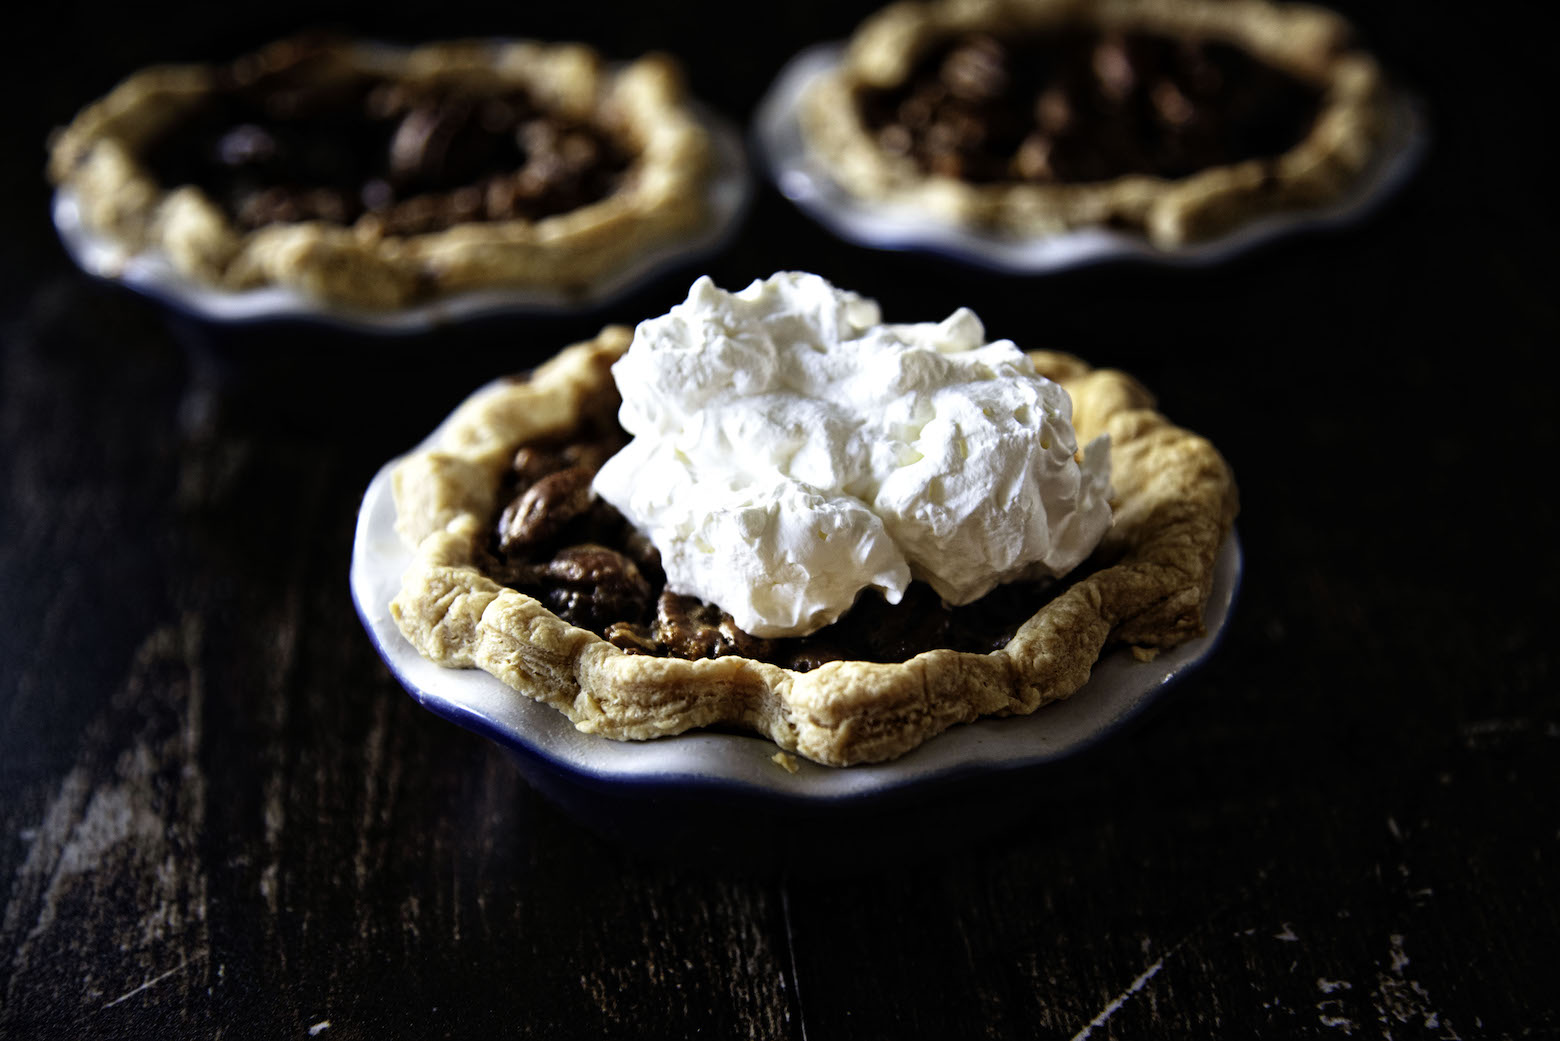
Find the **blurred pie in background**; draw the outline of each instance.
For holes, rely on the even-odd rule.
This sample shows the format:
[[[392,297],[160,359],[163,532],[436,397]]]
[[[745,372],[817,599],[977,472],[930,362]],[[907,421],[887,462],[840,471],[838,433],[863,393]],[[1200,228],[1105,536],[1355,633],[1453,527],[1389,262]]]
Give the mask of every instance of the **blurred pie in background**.
[[[1326,204],[1349,190],[1371,163],[1385,123],[1386,91],[1375,59],[1351,45],[1351,29],[1341,17],[1316,7],[1250,0],[948,0],[894,4],[871,17],[852,38],[844,59],[803,97],[798,117],[807,147],[840,187],[861,200],[903,205],[956,224],[1036,238],[1094,225],[1139,231],[1156,247],[1169,249],[1221,234],[1252,218],[1285,209]]]
[[[135,252],[159,250],[180,273],[206,285],[236,290],[280,285],[331,303],[363,308],[393,308],[464,290],[495,288],[574,290],[610,275],[647,251],[696,227],[706,218],[703,190],[710,168],[708,133],[687,107],[680,73],[672,61],[657,54],[617,68],[580,44],[455,42],[406,49],[332,41],[291,39],[224,66],[168,66],[143,69],[83,111],[52,143],[50,173],[57,186],[74,193],[83,226]]]

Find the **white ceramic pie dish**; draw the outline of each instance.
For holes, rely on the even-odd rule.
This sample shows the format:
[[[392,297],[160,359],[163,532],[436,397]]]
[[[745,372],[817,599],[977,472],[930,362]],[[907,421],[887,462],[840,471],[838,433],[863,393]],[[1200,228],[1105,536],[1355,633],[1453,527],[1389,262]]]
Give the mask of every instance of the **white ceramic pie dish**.
[[[495,740],[517,754],[529,777],[548,789],[564,784],[664,801],[696,796],[762,801],[792,809],[865,803],[886,796],[922,795],[950,781],[1060,764],[1131,720],[1211,654],[1227,621],[1242,573],[1241,547],[1233,531],[1222,547],[1205,616],[1207,634],[1141,663],[1124,649],[1099,661],[1089,682],[1070,698],[1023,717],[988,719],[950,729],[897,760],[833,769],[798,758],[794,775],[772,760],[778,748],[770,741],[754,736],[719,732],[695,732],[643,742],[620,742],[580,732],[560,713],[517,692],[482,670],[448,670],[425,660],[401,634],[388,610],[413,555],[395,531],[395,509],[391,488],[392,461],[370,483],[359,512],[349,579],[356,608],[376,647],[394,675],[419,702],[442,717]]]
[[[814,81],[833,70],[842,58],[843,43],[820,44],[798,54],[781,71],[758,108],[753,129],[756,151],[778,190],[806,214],[842,239],[873,248],[930,252],[989,269],[1016,274],[1040,274],[1112,261],[1139,261],[1168,266],[1203,266],[1223,262],[1271,241],[1306,230],[1342,226],[1360,219],[1407,180],[1425,153],[1429,141],[1427,119],[1419,100],[1400,90],[1392,96],[1386,136],[1374,162],[1345,195],[1322,207],[1287,211],[1255,219],[1219,237],[1169,249],[1160,249],[1141,236],[1124,230],[1090,228],[1042,238],[1019,238],[932,219],[919,210],[861,201],[836,184],[805,145],[797,118],[798,103]]]
[[[239,291],[225,290],[194,281],[175,269],[166,256],[156,251],[135,253],[83,226],[74,192],[63,188],[55,193],[52,209],[53,222],[68,254],[82,270],[142,293],[195,318],[214,323],[248,323],[301,320],[369,334],[416,334],[475,319],[511,315],[560,315],[598,308],[666,271],[719,251],[737,231],[751,198],[752,180],[740,135],[730,123],[702,106],[692,106],[712,140],[713,172],[706,186],[709,217],[703,225],[682,237],[659,245],[580,292],[536,289],[492,289],[451,294],[416,306],[386,311],[372,311],[325,303],[288,288],[270,287]]]

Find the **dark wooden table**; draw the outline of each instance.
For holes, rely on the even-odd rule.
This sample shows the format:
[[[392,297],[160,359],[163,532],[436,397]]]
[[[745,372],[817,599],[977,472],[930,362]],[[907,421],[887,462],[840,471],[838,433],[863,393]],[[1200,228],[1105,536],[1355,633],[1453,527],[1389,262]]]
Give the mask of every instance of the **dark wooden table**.
[[[1155,716],[1055,783],[1041,775],[1009,795],[1008,825],[975,846],[924,833],[914,856],[821,874],[712,867],[694,844],[669,859],[605,841],[530,790],[504,752],[418,708],[381,666],[349,603],[345,578],[357,499],[379,464],[410,446],[465,392],[611,320],[658,314],[684,294],[691,271],[661,280],[598,316],[529,322],[409,344],[295,341],[212,349],[149,302],[76,273],[53,238],[41,170],[45,134],[136,66],[231,55],[312,22],[400,40],[477,33],[594,39],[616,56],[660,46],[685,57],[696,92],[743,122],[781,63],[806,43],[842,36],[871,4],[811,4],[742,12],[721,4],[392,9],[373,6],[54,5],[42,36],[12,36],[0,285],[0,1036],[20,1038],[581,1037],[1531,1037],[1560,1035],[1557,862],[1560,852],[1560,714],[1555,703],[1555,387],[1539,366],[1556,348],[1553,179],[1533,144],[1553,121],[1540,81],[1548,43],[1511,25],[1519,8],[1395,2],[1351,8],[1371,44],[1430,101],[1436,146],[1413,185],[1363,226],[1281,244],[1218,270],[1177,273],[1121,266],[1041,279],[1005,278],[839,243],[764,188],[741,239],[706,267],[727,288],[787,267],[814,270],[880,300],[893,320],[925,320],[971,304],[994,334],[1131,369],[1159,392],[1164,410],[1222,446],[1242,483],[1246,584],[1224,646]]]

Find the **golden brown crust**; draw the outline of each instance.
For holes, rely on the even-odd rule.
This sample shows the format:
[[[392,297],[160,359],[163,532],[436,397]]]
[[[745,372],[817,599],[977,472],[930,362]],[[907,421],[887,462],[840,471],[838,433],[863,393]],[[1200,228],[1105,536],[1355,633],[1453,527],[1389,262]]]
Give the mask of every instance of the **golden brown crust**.
[[[618,129],[638,152],[628,183],[599,201],[545,219],[472,222],[425,234],[391,236],[366,217],[349,227],[316,221],[272,225],[247,233],[235,227],[216,204],[195,187],[160,185],[137,157],[140,147],[213,86],[215,71],[205,66],[155,67],[140,71],[80,113],[52,144],[49,173],[56,184],[75,192],[84,225],[134,251],[160,250],[182,275],[233,291],[271,285],[289,287],[314,297],[362,308],[393,308],[427,297],[478,288],[580,289],[609,274],[648,249],[695,228],[705,217],[703,190],[709,164],[708,135],[686,106],[680,74],[671,59],[654,54],[615,71],[583,45],[524,42],[444,42],[407,50],[351,44],[333,47],[325,76],[363,70],[413,83],[435,81],[524,88],[557,111]]]
[[[902,663],[833,662],[804,674],[736,656],[694,661],[633,655],[559,619],[534,599],[491,580],[475,566],[496,502],[501,475],[519,443],[568,431],[611,387],[610,365],[629,344],[629,330],[613,326],[592,341],[568,348],[527,381],[491,386],[464,403],[442,429],[435,445],[406,459],[393,474],[399,531],[417,554],[390,609],[404,635],[425,656],[442,666],[482,668],[513,688],[559,709],[582,731],[619,739],[646,739],[719,723],[756,731],[785,749],[829,765],[893,759],[950,726],[986,715],[1023,714],[1077,691],[1104,650],[1117,644],[1163,649],[1200,635],[1217,552],[1238,508],[1232,474],[1212,444],[1159,416],[1147,391],[1122,372],[1094,370],[1070,355],[1033,353],[1038,371],[1061,382],[1073,396],[1080,441],[1111,434],[1116,521],[1096,555],[1105,565],[1038,609],[1003,649],[986,655],[935,649]]]
[[[952,223],[1036,237],[1107,224],[1138,228],[1155,246],[1168,249],[1223,233],[1255,216],[1333,199],[1346,190],[1369,164],[1384,127],[1385,94],[1379,69],[1371,56],[1349,47],[1350,28],[1338,15],[1314,6],[1245,0],[946,0],[892,4],[866,21],[852,39],[844,60],[802,99],[798,117],[810,151],[846,191],[864,200],[916,208]],[[1176,180],[1137,174],[1100,182],[1055,184],[975,184],[923,173],[912,158],[884,153],[863,123],[854,97],[859,87],[890,87],[904,81],[917,56],[937,41],[972,30],[1002,35],[1079,23],[1119,31],[1137,30],[1226,41],[1322,90],[1321,110],[1307,137],[1279,157],[1213,167]]]

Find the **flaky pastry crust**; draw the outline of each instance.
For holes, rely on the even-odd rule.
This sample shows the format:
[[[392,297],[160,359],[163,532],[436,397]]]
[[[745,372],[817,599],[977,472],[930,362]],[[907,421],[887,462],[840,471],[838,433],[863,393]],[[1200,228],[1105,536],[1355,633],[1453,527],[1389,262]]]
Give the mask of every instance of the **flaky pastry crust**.
[[[431,44],[408,50],[362,44],[332,45],[323,76],[373,73],[413,85],[457,82],[477,90],[520,88],[565,115],[612,129],[632,146],[637,156],[624,184],[602,200],[537,220],[471,221],[431,233],[389,236],[368,216],[349,226],[316,220],[273,224],[247,232],[236,227],[213,200],[193,185],[161,185],[138,157],[142,146],[213,89],[217,70],[209,66],[161,66],[139,71],[81,113],[52,143],[49,170],[52,181],[75,192],[84,226],[123,245],[129,252],[160,251],[181,274],[199,282],[234,291],[280,285],[323,300],[367,309],[387,309],[463,290],[498,288],[578,290],[609,274],[644,251],[698,226],[705,216],[703,192],[709,164],[708,134],[687,107],[681,75],[672,59],[653,54],[621,68],[608,67],[596,52],[582,45],[476,41]]]
[[[1167,249],[1219,235],[1255,217],[1280,210],[1326,203],[1344,193],[1369,164],[1385,125],[1383,80],[1375,59],[1350,46],[1351,29],[1341,17],[1320,8],[1255,0],[945,0],[892,4],[866,21],[852,38],[843,61],[803,96],[798,114],[807,147],[839,185],[858,199],[915,209],[946,222],[1034,238],[1092,226],[1134,227],[1158,248]],[[880,148],[862,119],[855,95],[862,87],[891,87],[904,82],[921,54],[940,41],[974,31],[1002,37],[1075,26],[1224,41],[1322,90],[1321,108],[1311,129],[1301,141],[1279,156],[1211,167],[1177,180],[1136,174],[1097,182],[1039,184],[1015,182],[976,184],[923,172],[912,157],[892,155]]]
[[[901,663],[833,662],[804,673],[737,656],[692,661],[632,654],[558,618],[534,599],[486,577],[477,566],[495,508],[502,476],[519,444],[568,432],[586,415],[610,414],[617,397],[609,369],[631,341],[629,329],[611,326],[591,341],[568,348],[528,379],[494,385],[465,402],[442,428],[434,445],[405,459],[392,475],[399,533],[416,554],[390,610],[403,634],[426,658],[447,667],[484,669],[511,687],[564,713],[582,731],[617,739],[648,739],[719,723],[747,729],[822,764],[845,765],[895,758],[951,726],[987,715],[1027,714],[1082,687],[1103,651],[1114,645],[1165,649],[1200,635],[1217,553],[1233,522],[1238,500],[1230,469],[1209,442],[1166,421],[1143,386],[1121,372],[1094,369],[1067,355],[1040,351],[1031,355],[1039,372],[1062,383],[1072,395],[1079,441],[1110,433],[1116,521],[1094,556],[1100,567],[1036,610],[1005,647],[988,655],[935,649]]]

